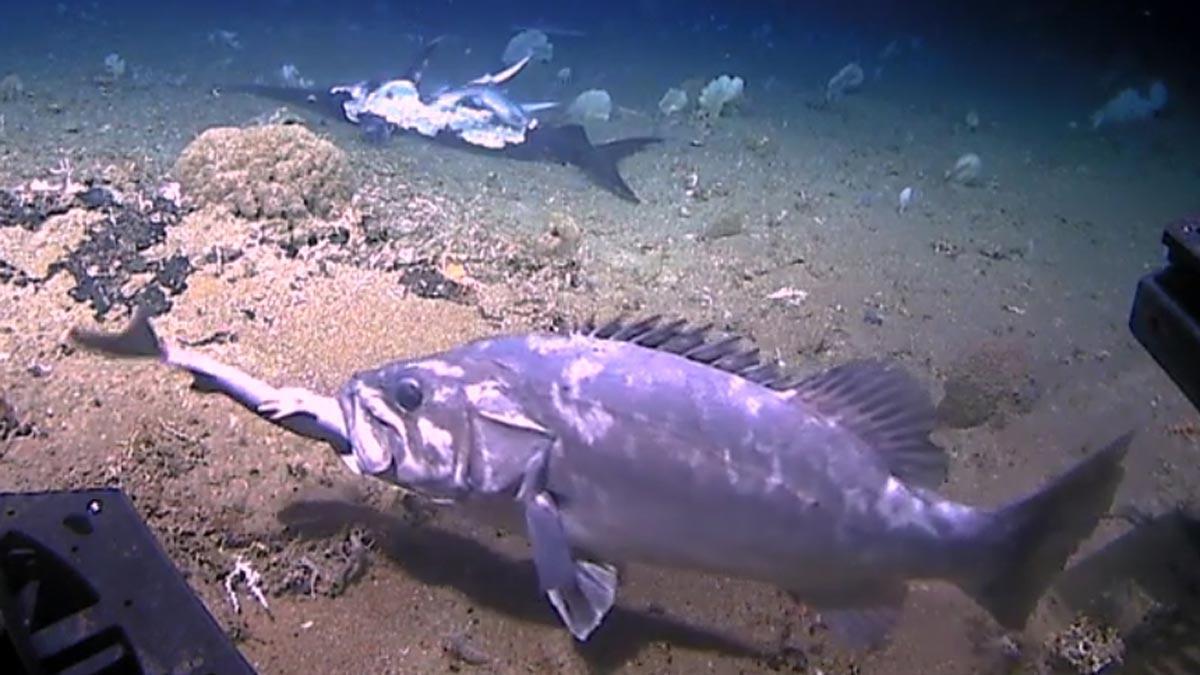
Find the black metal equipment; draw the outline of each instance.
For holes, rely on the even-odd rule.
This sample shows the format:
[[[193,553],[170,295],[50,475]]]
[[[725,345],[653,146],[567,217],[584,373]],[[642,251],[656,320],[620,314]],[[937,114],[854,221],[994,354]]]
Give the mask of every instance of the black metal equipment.
[[[184,580],[122,491],[114,489],[0,494],[0,674],[127,675],[155,674],[234,675],[254,672]]]
[[[1179,219],[1165,228],[1162,239],[1166,248],[1167,266],[1142,278],[1138,285],[1129,322],[1133,334],[1196,408],[1200,411],[1200,215]]]

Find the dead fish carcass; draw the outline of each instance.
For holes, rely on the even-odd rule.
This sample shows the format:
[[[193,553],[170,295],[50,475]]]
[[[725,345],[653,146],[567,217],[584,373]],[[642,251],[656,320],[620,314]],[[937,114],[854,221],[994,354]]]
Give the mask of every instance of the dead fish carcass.
[[[154,358],[192,373],[201,389],[224,393],[269,421],[330,444],[351,470],[395,483],[438,501],[504,514],[522,525],[532,547],[539,585],[575,639],[587,640],[614,604],[620,563],[639,562],[729,575],[775,584],[816,609],[835,633],[854,646],[879,646],[898,616],[910,579],[934,579],[955,583],[1008,629],[1020,629],[1054,577],[1112,503],[1132,432],[1086,458],[1036,492],[995,509],[979,508],[943,499],[932,491],[946,476],[947,456],[929,440],[935,414],[928,396],[912,377],[884,361],[855,361],[806,378],[789,378],[731,337],[713,339],[709,328],[656,318],[584,326],[563,334],[534,333],[477,340],[437,354],[395,362],[354,374],[334,397],[294,387],[277,388],[246,373],[160,339],[141,310],[123,334],[73,331],[75,343],[112,356]]]

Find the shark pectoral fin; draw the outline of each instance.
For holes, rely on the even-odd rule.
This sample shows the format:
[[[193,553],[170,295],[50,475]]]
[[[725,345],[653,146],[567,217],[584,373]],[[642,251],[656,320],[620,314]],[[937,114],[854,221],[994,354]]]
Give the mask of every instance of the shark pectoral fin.
[[[547,591],[548,598],[576,640],[584,641],[597,628],[614,605],[618,580],[616,568],[610,565],[580,560],[575,567],[575,583],[569,587]]]
[[[544,592],[570,587],[575,584],[575,565],[556,504],[548,493],[542,492],[525,501],[525,514],[527,533],[532,546],[534,560],[539,582],[539,589]]]

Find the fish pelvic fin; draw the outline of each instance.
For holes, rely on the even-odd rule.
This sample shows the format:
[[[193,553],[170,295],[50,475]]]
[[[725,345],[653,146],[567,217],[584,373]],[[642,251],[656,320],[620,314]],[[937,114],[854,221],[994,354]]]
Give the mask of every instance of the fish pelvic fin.
[[[125,329],[118,333],[107,333],[75,328],[69,332],[69,341],[86,350],[117,358],[152,358],[161,359],[165,358],[165,350],[150,322],[151,311],[140,304],[135,310],[131,321]]]
[[[1090,536],[1100,520],[1109,510],[1124,472],[1122,463],[1134,434],[1131,430],[1109,443],[1106,447],[1081,461],[1037,492],[1000,508],[987,517],[972,547],[978,552],[968,567],[970,576],[957,584],[1007,629],[1021,631],[1041,598],[1083,540]]]
[[[618,580],[617,569],[612,565],[584,560],[577,562],[574,569],[575,582],[561,588],[548,590],[546,595],[564,623],[575,639],[582,642],[588,639],[614,605]]]

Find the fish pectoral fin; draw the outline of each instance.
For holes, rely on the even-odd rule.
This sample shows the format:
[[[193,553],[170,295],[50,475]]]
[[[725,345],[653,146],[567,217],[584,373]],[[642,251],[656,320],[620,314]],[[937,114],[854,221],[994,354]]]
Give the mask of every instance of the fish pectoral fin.
[[[574,637],[580,641],[585,641],[599,625],[614,605],[618,580],[616,568],[611,565],[580,560],[575,567],[575,583],[567,588],[549,590],[546,595]]]
[[[543,491],[525,499],[525,514],[527,531],[532,547],[535,566],[541,591],[546,594],[565,625],[577,640],[585,641],[597,627],[614,604],[618,577],[614,566],[586,561],[576,561],[573,557],[556,503],[548,492]]]

